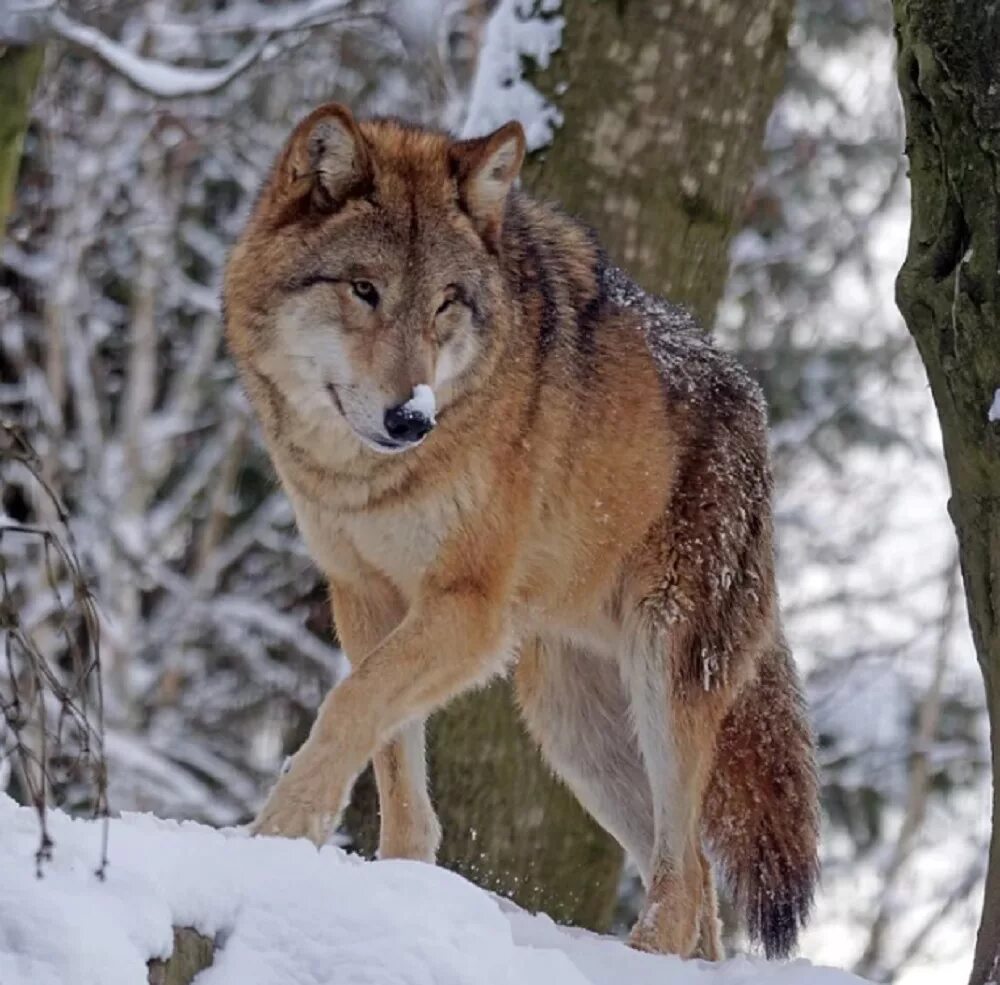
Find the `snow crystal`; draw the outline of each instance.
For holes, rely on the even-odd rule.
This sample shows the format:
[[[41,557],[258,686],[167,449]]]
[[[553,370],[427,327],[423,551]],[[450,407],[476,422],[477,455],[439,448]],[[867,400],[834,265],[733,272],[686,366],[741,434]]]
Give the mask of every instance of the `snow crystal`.
[[[418,384],[414,388],[412,397],[402,407],[403,413],[422,416],[431,423],[435,423],[436,403],[434,390],[426,384]]]
[[[798,962],[780,965],[742,958],[717,966],[636,952],[616,941],[553,924],[547,917],[531,915],[441,868],[407,861],[364,862],[331,845],[317,851],[308,841],[248,837],[243,833],[131,814],[110,822],[110,864],[103,882],[93,874],[100,856],[101,824],[53,812],[49,819],[56,850],[41,879],[35,877],[36,816],[0,794],[0,981],[7,985],[63,985],[68,981],[100,985],[133,985],[146,980],[146,961],[170,954],[173,927],[191,927],[218,942],[214,964],[197,978],[200,985],[286,985],[294,983],[362,982],[373,985],[617,985],[863,985],[855,976]]]
[[[994,394],[993,400],[988,411],[988,421],[992,423],[1000,420],[1000,388],[998,388]]]

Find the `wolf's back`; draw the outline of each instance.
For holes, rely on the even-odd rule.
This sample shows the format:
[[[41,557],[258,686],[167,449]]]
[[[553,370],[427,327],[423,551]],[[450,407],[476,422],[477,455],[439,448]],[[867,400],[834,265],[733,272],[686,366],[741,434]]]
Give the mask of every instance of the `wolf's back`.
[[[794,949],[799,931],[809,916],[818,875],[819,805],[813,739],[795,669],[783,642],[764,655],[757,678],[743,689],[725,720],[719,736],[713,773],[703,806],[703,830],[707,845],[720,869],[737,908],[743,913],[751,938],[763,945],[767,957],[783,957]]]

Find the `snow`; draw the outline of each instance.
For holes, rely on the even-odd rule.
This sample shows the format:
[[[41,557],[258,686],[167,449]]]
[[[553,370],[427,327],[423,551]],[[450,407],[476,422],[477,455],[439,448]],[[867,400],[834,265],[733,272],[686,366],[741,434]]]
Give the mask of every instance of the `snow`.
[[[414,387],[412,396],[403,407],[404,413],[422,416],[431,423],[435,423],[436,401],[433,389],[426,384],[419,384]]]
[[[501,0],[486,27],[461,136],[472,137],[488,133],[512,119],[519,120],[523,124],[528,150],[536,150],[550,143],[555,129],[563,121],[560,111],[523,77],[524,59],[532,61],[542,68],[547,68],[551,55],[560,48],[564,19],[554,13],[560,6],[557,0],[544,0],[537,10],[531,0]]]
[[[95,873],[101,854],[102,824],[52,812],[49,823],[56,850],[41,879],[36,877],[37,818],[33,812],[0,795],[0,982],[6,985],[137,985],[146,981],[146,961],[170,954],[173,927],[191,927],[217,941],[215,963],[197,978],[197,985],[556,985],[859,985],[856,976],[799,962],[780,964],[742,957],[717,966],[634,952],[620,942],[556,925],[546,917],[531,915],[443,869],[408,861],[365,862],[331,845],[318,851],[306,840],[250,839],[243,831],[159,820],[151,815],[131,814],[110,822],[110,862],[103,881]]]
[[[998,388],[994,394],[993,400],[988,411],[988,421],[992,423],[1000,420],[1000,388]]]

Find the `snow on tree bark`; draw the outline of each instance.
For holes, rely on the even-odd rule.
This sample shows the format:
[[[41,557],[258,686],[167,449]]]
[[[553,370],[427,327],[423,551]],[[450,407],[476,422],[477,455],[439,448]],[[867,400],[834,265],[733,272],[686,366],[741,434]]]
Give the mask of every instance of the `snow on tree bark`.
[[[997,269],[1000,247],[1000,61],[1000,19],[996,5],[973,0],[894,0],[898,46],[898,76],[905,112],[912,190],[912,221],[907,256],[897,281],[897,301],[926,367],[940,421],[952,495],[949,508],[956,529],[973,637],[986,687],[994,771],[993,830],[983,910],[971,977],[973,985],[1000,981],[1000,759],[1000,428],[988,415],[1000,377],[1000,286]]]

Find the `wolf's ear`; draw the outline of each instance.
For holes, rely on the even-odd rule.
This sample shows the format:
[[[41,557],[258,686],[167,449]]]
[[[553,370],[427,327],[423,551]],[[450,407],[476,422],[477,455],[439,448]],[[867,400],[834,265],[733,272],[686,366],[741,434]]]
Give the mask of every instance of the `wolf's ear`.
[[[522,125],[516,121],[511,121],[489,135],[484,137],[456,142],[450,148],[452,168],[457,182],[461,205],[469,215],[486,242],[495,248],[499,240],[499,234],[506,199],[512,185],[519,173],[525,153],[525,139]]]
[[[373,169],[369,148],[350,111],[338,103],[328,103],[317,108],[298,124],[288,141],[278,166],[279,180],[285,195],[310,195],[313,207],[329,210],[335,209],[352,195],[361,194],[372,181]]]

